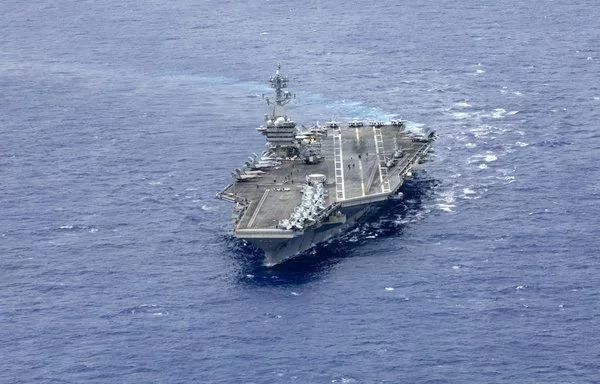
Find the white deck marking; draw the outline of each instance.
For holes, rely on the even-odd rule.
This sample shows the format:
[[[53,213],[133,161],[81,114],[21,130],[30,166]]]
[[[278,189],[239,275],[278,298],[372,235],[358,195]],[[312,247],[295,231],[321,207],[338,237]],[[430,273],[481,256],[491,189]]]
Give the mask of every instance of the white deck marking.
[[[336,200],[341,201],[345,200],[344,172],[343,164],[342,141],[341,131],[338,129],[333,129],[334,155],[335,172],[336,186]]]
[[[361,184],[361,188],[362,196],[365,196],[366,193],[364,179],[364,174],[362,160],[360,154],[358,157],[358,163],[360,172]],[[358,127],[356,128],[355,128],[357,147],[361,146],[360,145],[360,135]]]
[[[380,178],[380,182],[382,193],[390,193],[390,187],[389,178],[388,176],[387,167],[385,163],[385,154],[383,146],[383,140],[381,130],[378,126],[373,126],[373,130],[379,170]]]
[[[247,227],[250,228],[253,224],[260,210],[270,191],[270,189],[266,189],[254,212],[249,222],[248,223]]]

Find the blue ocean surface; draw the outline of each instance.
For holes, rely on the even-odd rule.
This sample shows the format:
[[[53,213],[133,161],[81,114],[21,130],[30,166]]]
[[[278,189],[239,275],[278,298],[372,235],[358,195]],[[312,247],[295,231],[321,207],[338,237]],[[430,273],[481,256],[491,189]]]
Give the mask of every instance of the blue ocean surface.
[[[597,0],[494,0],[377,2],[232,0],[176,1],[6,1],[0,7],[0,383],[599,383],[600,377],[600,6]],[[274,268],[263,267],[260,251],[232,237],[231,204],[213,198],[250,153],[262,151],[265,139],[255,131],[267,109],[261,98],[279,61],[296,96],[287,113],[300,124],[365,117],[406,119],[414,130],[427,125],[439,133],[432,162],[403,187],[404,199],[390,202],[340,238]]]

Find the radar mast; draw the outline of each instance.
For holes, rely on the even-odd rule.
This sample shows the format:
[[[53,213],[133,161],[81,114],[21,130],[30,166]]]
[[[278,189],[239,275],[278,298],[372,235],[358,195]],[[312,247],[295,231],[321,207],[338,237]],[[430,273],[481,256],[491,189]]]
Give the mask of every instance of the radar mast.
[[[297,151],[297,143],[296,138],[297,132],[295,122],[288,118],[285,112],[285,105],[291,101],[292,95],[287,89],[289,79],[281,74],[281,66],[278,62],[276,74],[270,78],[271,87],[275,92],[275,99],[272,110],[270,114],[265,114],[265,126],[262,126],[257,129],[265,135],[270,148],[277,156],[286,157],[294,155]],[[265,98],[268,105],[272,104],[268,98]]]
[[[278,62],[276,74],[270,78],[271,87],[275,90],[275,102],[272,113],[271,118],[274,120],[279,117],[285,117],[285,110],[283,106],[287,104],[291,101],[292,97],[291,93],[287,90],[288,82],[288,77],[281,74],[281,64]]]

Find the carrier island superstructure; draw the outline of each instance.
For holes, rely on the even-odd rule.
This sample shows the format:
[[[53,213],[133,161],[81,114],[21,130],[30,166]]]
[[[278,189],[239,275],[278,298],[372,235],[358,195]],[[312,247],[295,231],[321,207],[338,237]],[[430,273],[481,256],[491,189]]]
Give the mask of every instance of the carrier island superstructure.
[[[318,124],[301,128],[285,114],[285,106],[293,97],[287,89],[288,78],[283,76],[279,65],[270,82],[275,92],[274,100],[265,99],[271,108],[264,118],[264,124],[256,129],[266,136],[267,149],[259,155],[253,153],[243,166],[232,171],[233,182],[217,194],[218,198],[234,202],[234,236],[250,242],[264,251],[266,265],[277,264],[343,232],[354,224],[371,206],[398,196],[400,187],[426,160],[435,136],[434,132],[416,133],[408,131],[402,121],[353,120],[343,124],[331,121],[322,126]]]

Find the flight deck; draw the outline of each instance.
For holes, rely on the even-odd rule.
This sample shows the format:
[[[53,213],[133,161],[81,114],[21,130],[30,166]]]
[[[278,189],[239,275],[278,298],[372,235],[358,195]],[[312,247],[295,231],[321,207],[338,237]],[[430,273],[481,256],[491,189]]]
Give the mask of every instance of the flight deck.
[[[417,166],[422,155],[427,152],[430,144],[416,137],[402,127],[383,124],[379,127],[365,125],[358,127],[346,126],[327,130],[327,136],[321,139],[322,150],[324,160],[316,164],[307,164],[301,159],[281,159],[280,164],[263,173],[257,173],[250,179],[242,181],[236,180],[222,192],[246,207],[237,224],[237,229],[276,229],[279,221],[290,216],[301,199],[302,189],[309,174],[325,174],[326,204],[347,204],[384,200],[400,188],[405,178],[410,177],[411,169]]]

